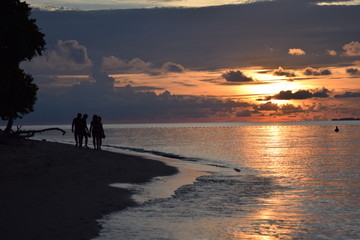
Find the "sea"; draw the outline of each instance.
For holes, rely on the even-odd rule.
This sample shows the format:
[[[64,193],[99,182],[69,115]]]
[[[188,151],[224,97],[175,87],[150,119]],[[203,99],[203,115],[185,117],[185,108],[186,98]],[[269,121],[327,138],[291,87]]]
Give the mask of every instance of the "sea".
[[[103,228],[96,240],[135,239],[178,240],[213,240],[258,239],[264,240],[285,239],[360,239],[360,121],[325,121],[319,122],[245,123],[122,124],[114,125],[104,125],[106,136],[103,143],[103,148],[110,151],[132,154],[162,161],[179,169],[179,173],[172,176],[154,178],[152,182],[145,184],[125,184],[115,183],[110,186],[131,189],[134,193],[134,199],[139,205],[103,217],[99,222]],[[68,132],[63,136],[57,131],[37,135],[33,138],[75,144],[69,126],[59,126]],[[34,129],[55,126],[39,126]],[[333,131],[338,125],[340,132]],[[92,146],[91,138],[88,145]]]

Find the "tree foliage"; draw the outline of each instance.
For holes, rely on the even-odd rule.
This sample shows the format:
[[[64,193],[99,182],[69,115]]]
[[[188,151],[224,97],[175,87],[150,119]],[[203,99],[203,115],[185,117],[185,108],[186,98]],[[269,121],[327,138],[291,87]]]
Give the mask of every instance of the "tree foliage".
[[[1,94],[0,98],[0,102],[1,116],[3,120],[9,120],[9,118],[18,118],[33,111],[33,106],[36,100],[36,93],[38,89],[37,85],[33,83],[33,77],[30,75],[25,73],[22,69],[18,68],[6,69],[8,70],[1,71],[1,78],[5,80],[0,81]]]
[[[44,34],[40,32],[35,19],[30,19],[31,9],[27,3],[19,0],[1,0],[0,3],[0,88],[0,116],[2,120],[8,120],[7,131],[11,130],[13,120],[33,111],[33,107],[36,101],[36,94],[38,89],[37,85],[33,83],[33,77],[23,71],[20,67],[21,61],[29,61],[35,56],[40,55],[45,49],[45,45]]]

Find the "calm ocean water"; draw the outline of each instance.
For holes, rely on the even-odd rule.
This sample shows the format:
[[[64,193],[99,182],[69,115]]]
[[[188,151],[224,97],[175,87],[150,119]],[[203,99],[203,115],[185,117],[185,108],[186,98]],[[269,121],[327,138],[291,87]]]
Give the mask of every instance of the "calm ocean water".
[[[138,206],[107,216],[101,221],[104,228],[98,240],[127,239],[287,239],[360,239],[360,121],[343,121],[339,122],[255,123],[174,124],[107,125],[105,130],[107,135],[104,144],[107,149],[152,154],[178,160],[177,164],[189,169],[193,168],[203,173],[194,181],[180,187],[170,196],[154,197]],[[47,133],[37,137],[69,143],[73,142],[71,133],[62,137],[56,133]],[[167,182],[159,179],[155,188],[166,188]],[[340,126],[340,132],[334,132],[335,125]]]

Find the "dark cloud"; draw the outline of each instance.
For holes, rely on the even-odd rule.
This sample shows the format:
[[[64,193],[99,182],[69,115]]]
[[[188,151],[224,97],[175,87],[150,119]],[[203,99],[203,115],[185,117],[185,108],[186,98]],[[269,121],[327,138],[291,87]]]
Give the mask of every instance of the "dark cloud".
[[[147,62],[137,57],[130,60],[125,60],[114,56],[102,57],[101,70],[108,73],[144,73],[155,76],[160,75],[166,73],[182,73],[186,71],[185,67],[177,63],[169,62],[164,63],[160,69],[155,67],[151,62]]]
[[[324,88],[320,90],[316,89],[312,90],[299,90],[293,93],[291,90],[285,91],[280,91],[279,93],[272,96],[271,99],[285,100],[298,99],[320,98],[328,98],[329,96],[329,90],[325,88]]]
[[[273,74],[277,76],[295,77],[296,76],[294,72],[289,71],[285,71],[282,67],[277,68],[279,69],[273,71]]]
[[[303,112],[305,110],[300,106],[296,106],[292,104],[285,104],[280,107],[280,111],[284,114],[288,114],[297,113]]]
[[[292,104],[286,104],[280,105],[270,101],[263,104],[253,105],[254,111],[254,112],[258,113],[265,112],[270,112],[270,116],[279,116],[290,115],[298,113],[302,113],[306,111],[304,108],[298,105],[299,106],[296,106]],[[306,110],[310,111],[310,107]]]
[[[76,40],[67,40],[65,41],[59,40],[57,44],[57,49],[56,53],[61,57],[65,59],[73,60],[75,63],[80,64],[87,64],[90,62],[88,58],[87,49],[83,46],[79,44]]]
[[[152,63],[148,62],[145,61],[137,57],[130,60],[124,60],[114,56],[110,56],[106,57],[103,57],[102,60],[101,67],[102,71],[106,72],[121,73],[151,73],[152,71]]]
[[[253,106],[255,110],[260,111],[278,111],[279,109],[279,108],[278,104],[274,103],[273,103],[270,101],[263,104],[261,104],[255,105]]]
[[[290,90],[286,90],[288,91],[281,91],[277,94],[276,94],[271,98],[276,99],[286,100],[295,99],[303,99],[312,98],[313,96],[313,95],[310,91],[304,90],[300,90],[294,93]]]
[[[332,73],[330,70],[326,69],[317,69],[310,67],[306,67],[308,68],[305,68],[303,72],[305,74],[303,75],[312,76],[329,75],[333,74]]]
[[[299,105],[297,106],[293,104],[279,104],[269,101],[263,104],[257,104],[253,105],[254,112],[252,113],[262,114],[272,116],[281,116],[296,117],[297,112],[298,113],[307,113],[318,112],[319,110],[317,105],[316,104],[312,105],[305,105],[301,106]],[[328,109],[323,109],[326,110]]]
[[[93,71],[93,72],[91,75],[91,80],[95,81],[96,84],[98,88],[105,89],[112,89],[114,88],[115,80],[113,77],[107,76],[109,75],[103,72]]]
[[[329,90],[325,88],[320,89],[322,90],[317,90],[317,89],[313,91],[313,97],[316,98],[328,98],[329,96],[330,90]]]
[[[340,95],[335,95],[334,98],[351,98],[360,97],[360,92],[345,92],[344,94]]]
[[[182,65],[170,62],[167,62],[163,64],[162,68],[163,72],[164,72],[168,73],[166,72],[180,73],[185,72],[185,68]]]
[[[130,60],[126,60],[113,56],[104,57],[96,64],[88,57],[87,48],[74,40],[59,40],[55,49],[47,52],[44,57],[37,57],[31,62],[23,64],[24,68],[29,70],[33,74],[77,74],[82,73],[93,74],[94,72],[93,68],[95,67],[97,72],[116,73],[116,74],[123,73],[145,73],[151,75],[159,75],[170,72],[179,73],[185,72],[185,67],[179,64],[170,62],[164,63],[160,69],[155,67],[151,62],[147,62],[137,57]]]
[[[235,83],[247,83],[255,81],[250,77],[248,77],[241,72],[242,71],[236,70],[238,71],[229,71],[223,74],[222,73],[222,77],[228,82]]]
[[[30,62],[26,62],[22,64],[24,68],[29,70],[30,72],[38,74],[47,74],[66,73],[70,74],[75,72],[78,73],[82,71],[87,70],[91,68],[93,63],[88,56],[87,48],[75,40],[58,40],[55,49],[47,51],[44,56],[40,56],[35,58]]]
[[[349,68],[345,70],[347,71],[346,72],[351,75],[360,75],[360,70],[357,68]]]

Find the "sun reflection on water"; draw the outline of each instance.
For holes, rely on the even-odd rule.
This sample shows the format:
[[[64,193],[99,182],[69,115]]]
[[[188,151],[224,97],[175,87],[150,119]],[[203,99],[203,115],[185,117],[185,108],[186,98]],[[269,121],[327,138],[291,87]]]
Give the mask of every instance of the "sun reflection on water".
[[[333,218],[331,209],[348,206],[343,200],[348,199],[349,193],[347,188],[357,186],[357,181],[351,176],[345,175],[349,168],[349,164],[341,161],[334,161],[334,159],[341,158],[344,150],[338,150],[342,140],[332,131],[325,129],[308,127],[301,131],[295,128],[274,126],[268,126],[258,132],[249,133],[260,139],[267,139],[258,142],[253,149],[252,156],[257,156],[263,160],[247,161],[247,166],[256,169],[260,169],[267,176],[271,178],[278,187],[272,188],[272,193],[259,199],[261,203],[259,209],[252,209],[246,219],[246,227],[232,233],[233,239],[292,239],[296,238],[303,239],[312,231],[312,227],[316,225],[326,225],[335,227],[341,216]],[[324,233],[320,232],[312,233],[314,237],[329,233]],[[354,217],[346,215],[346,219]],[[322,135],[322,139],[317,138]]]
[[[260,208],[254,209],[247,217],[246,221],[251,222],[246,225],[250,228],[232,232],[232,239],[256,239],[260,240],[267,239],[271,240],[278,239],[293,239],[295,230],[299,234],[300,224],[303,222],[305,217],[308,218],[308,214],[302,214],[301,203],[299,200],[299,191],[294,191],[287,189],[286,194],[283,194],[283,189],[279,188],[265,198],[260,199],[261,203]],[[299,170],[289,156],[293,155],[297,157],[300,153],[293,148],[293,144],[291,131],[288,131],[282,127],[276,126],[266,127],[266,133],[263,128],[259,133],[251,133],[261,139],[265,139],[265,141],[258,142],[258,146],[254,147],[253,155],[260,156],[266,161],[253,161],[248,163],[251,168],[260,169],[280,184],[290,184],[283,181],[287,181],[289,174],[292,178],[301,173],[295,173]],[[302,156],[306,159],[306,152],[301,152]]]

